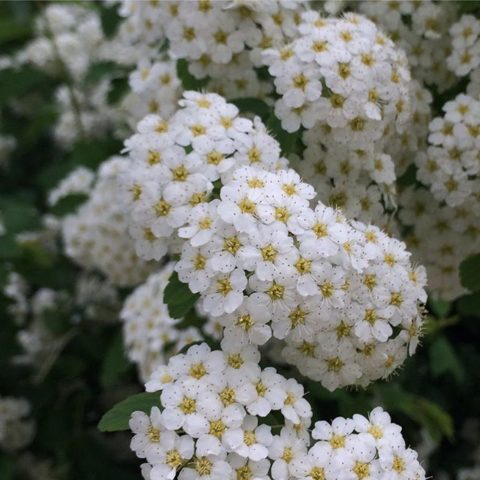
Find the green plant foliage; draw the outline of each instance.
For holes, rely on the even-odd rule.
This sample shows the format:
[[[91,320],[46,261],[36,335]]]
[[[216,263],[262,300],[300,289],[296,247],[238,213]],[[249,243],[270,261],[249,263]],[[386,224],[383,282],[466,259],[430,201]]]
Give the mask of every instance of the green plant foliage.
[[[129,397],[117,404],[103,416],[98,425],[99,430],[103,432],[114,432],[128,429],[128,423],[133,412],[136,411],[150,412],[151,408],[158,405],[159,401],[159,393],[140,393]]]
[[[167,305],[169,310],[170,316],[174,318],[184,318],[192,308],[199,296],[198,294],[194,294],[189,290],[188,285],[181,282],[180,281],[176,272],[173,272],[164,293],[164,301]]]

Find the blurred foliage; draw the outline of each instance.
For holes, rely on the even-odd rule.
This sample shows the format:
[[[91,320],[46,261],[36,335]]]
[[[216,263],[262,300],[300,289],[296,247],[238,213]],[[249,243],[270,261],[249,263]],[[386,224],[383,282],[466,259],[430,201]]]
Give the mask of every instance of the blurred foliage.
[[[11,357],[21,353],[16,337],[20,327],[13,322],[7,310],[12,302],[0,293],[0,395],[25,396],[31,401],[37,426],[35,438],[29,449],[42,458],[49,458],[66,469],[65,478],[83,480],[105,479],[126,480],[139,478],[138,462],[128,448],[129,433],[101,435],[96,428],[108,432],[127,429],[129,414],[136,409],[147,411],[155,402],[156,395],[143,393],[134,368],[125,359],[119,322],[110,323],[73,321],[83,314],[67,305],[64,311],[52,312],[44,321],[53,333],[66,335],[63,347],[41,379],[35,377],[29,367],[9,364]],[[331,393],[312,381],[303,381],[315,411],[315,420],[366,413],[378,404],[383,404],[402,427],[409,443],[416,446],[423,428],[437,446],[428,469],[432,473],[443,469],[453,474],[459,467],[470,464],[472,450],[460,431],[470,418],[480,418],[480,349],[480,255],[466,259],[461,268],[462,284],[473,292],[451,303],[430,301],[427,334],[417,354],[388,382],[379,382],[365,390],[342,390]],[[68,151],[60,149],[51,136],[52,127],[58,114],[52,101],[56,87],[68,80],[59,75],[51,76],[32,67],[0,70],[0,132],[15,136],[17,147],[10,159],[8,168],[0,169],[0,217],[6,228],[6,233],[0,237],[0,291],[2,291],[9,271],[16,271],[24,277],[33,292],[44,286],[73,294],[79,269],[60,253],[53,253],[39,245],[17,244],[17,234],[40,228],[42,214],[51,213],[61,216],[71,212],[85,199],[80,196],[67,197],[51,211],[46,204],[47,192],[71,170],[81,165],[96,169],[101,162],[121,150],[121,143],[108,134],[103,140],[82,139]],[[14,52],[32,38],[34,17],[42,2],[0,2],[0,48],[3,54]],[[240,99],[235,102],[242,111],[252,112],[262,117],[281,144],[284,154],[293,151],[300,141],[297,135],[284,133],[265,103],[252,99]],[[172,317],[181,317],[189,313],[188,324],[195,320],[192,307],[196,297],[174,275],[165,292]],[[108,100],[114,103],[126,92],[126,72],[114,64],[102,63],[92,67],[84,82],[94,82],[115,71],[115,87]],[[119,23],[115,8],[92,2],[91,8],[99,9],[106,35],[112,35]],[[0,480],[16,479],[13,455],[0,452]],[[203,84],[189,75],[184,62],[178,61],[178,72],[185,88],[202,88]],[[414,183],[414,170],[408,170],[401,181],[405,186]],[[435,98],[435,105],[441,105],[457,92],[448,92]],[[462,9],[468,12],[478,9],[479,2],[462,2]],[[20,102],[29,108],[18,108]]]

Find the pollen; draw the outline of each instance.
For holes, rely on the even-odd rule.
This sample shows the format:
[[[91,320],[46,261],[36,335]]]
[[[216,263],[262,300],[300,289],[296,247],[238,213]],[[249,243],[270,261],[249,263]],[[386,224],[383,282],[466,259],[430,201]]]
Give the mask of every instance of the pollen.
[[[299,307],[296,307],[289,315],[289,320],[290,318],[292,328],[296,328],[300,325],[304,325],[307,313]]]
[[[343,436],[337,435],[333,435],[330,440],[330,444],[334,449],[343,448],[345,445],[345,437]]]
[[[149,151],[148,154],[147,159],[147,163],[150,165],[154,165],[160,163],[161,159],[160,153],[157,151]]]
[[[285,447],[281,458],[287,463],[289,463],[293,460],[294,456],[293,452],[291,447]]]
[[[206,132],[206,127],[200,124],[195,124],[190,127],[190,129],[194,137],[197,137],[205,134]]]
[[[330,102],[332,107],[337,109],[338,108],[342,108],[344,104],[345,100],[345,99],[342,95],[338,94],[332,94],[330,97]]]
[[[203,363],[195,363],[197,364],[192,364],[189,370],[189,375],[194,378],[198,380],[199,379],[206,375],[207,372]]]
[[[294,87],[303,91],[307,86],[309,82],[308,78],[302,73],[301,73],[293,77],[293,83]]]
[[[369,465],[365,463],[359,462],[357,461],[355,465],[352,470],[356,474],[358,479],[361,480],[368,477],[369,475]]]
[[[283,184],[282,186],[282,190],[289,196],[295,195],[297,193],[296,186],[292,183],[288,184]]]
[[[315,345],[306,341],[303,341],[301,345],[298,348],[299,351],[306,356],[311,358],[315,358]]]
[[[166,216],[168,215],[171,209],[171,205],[169,203],[162,199],[160,199],[154,206],[154,210],[157,217]]]
[[[255,388],[257,393],[260,397],[264,397],[266,394],[268,390],[266,386],[260,381],[259,381],[255,384]]]
[[[217,293],[219,293],[223,295],[223,296],[227,296],[233,289],[230,280],[227,278],[222,278],[224,279],[217,280]]]
[[[240,327],[244,329],[245,331],[249,331],[251,327],[252,327],[254,323],[250,315],[249,314],[245,314],[238,317],[236,321],[235,325]]]
[[[257,163],[261,161],[261,151],[255,146],[253,146],[247,153],[248,158],[251,164],[252,163]]]
[[[142,193],[142,187],[138,184],[134,184],[131,189],[132,197],[133,201],[137,201],[140,197]]]
[[[402,292],[393,292],[392,294],[391,292],[390,305],[397,307],[400,307],[403,302],[403,297],[401,293]]]
[[[339,357],[335,357],[327,360],[327,365],[328,371],[338,372],[343,368],[344,364]]]
[[[224,245],[223,250],[227,251],[233,255],[235,255],[241,247],[242,246],[237,236],[233,236],[231,237],[226,237],[224,241]]]
[[[324,41],[317,40],[312,43],[312,50],[317,53],[321,53],[327,51],[328,49],[328,43]]]
[[[284,297],[285,288],[283,285],[279,284],[274,281],[271,286],[266,292],[273,301],[280,300]]]
[[[220,399],[225,407],[234,403],[235,403],[236,399],[235,391],[231,388],[229,387],[225,387],[219,394]]]
[[[325,281],[319,287],[322,294],[324,298],[330,298],[333,294],[335,290],[333,283],[329,281]]]
[[[249,447],[255,444],[256,442],[256,437],[254,432],[252,431],[245,431],[244,434],[244,443]]]
[[[247,183],[250,188],[263,188],[265,185],[265,183],[260,179],[256,177],[254,177],[249,180],[248,181]]]
[[[378,318],[378,315],[375,309],[366,309],[364,315],[364,321],[365,321],[371,325],[374,325]]]
[[[148,429],[147,431],[147,435],[151,443],[159,443],[160,441],[160,430],[151,425]]]
[[[226,425],[224,424],[222,420],[215,420],[210,422],[209,434],[213,435],[218,438],[222,436],[226,429]]]
[[[323,468],[315,466],[310,471],[308,475],[309,476],[314,480],[325,480],[325,472]]]
[[[195,465],[195,469],[198,473],[200,476],[209,475],[211,475],[210,474],[212,470],[212,462],[206,457],[201,457],[196,460]]]
[[[188,42],[189,42],[193,41],[196,37],[195,29],[192,27],[186,27],[186,25],[183,29],[183,38]]]
[[[192,414],[196,412],[196,402],[195,400],[188,397],[183,397],[182,401],[180,402],[179,407],[185,415],[186,414]]]
[[[243,198],[239,203],[238,206],[240,209],[242,213],[253,214],[256,212],[256,204],[252,201],[247,198]]]
[[[272,245],[270,244],[260,249],[261,254],[264,261],[269,262],[275,262],[278,252],[278,250]]]
[[[169,127],[168,122],[164,120],[160,120],[155,127],[154,131],[161,134],[167,132]]]
[[[186,181],[189,175],[188,171],[184,165],[180,165],[172,171],[172,176],[173,180],[178,181],[182,181],[180,182]]]
[[[401,457],[395,456],[392,465],[392,469],[396,471],[398,473],[402,473],[405,469],[406,467],[405,462]]]
[[[383,432],[381,428],[375,425],[373,425],[369,427],[368,432],[369,433],[377,440],[383,437]]]
[[[173,469],[176,469],[182,465],[183,461],[183,460],[180,454],[177,450],[171,450],[167,452],[165,459],[165,463],[170,467]]]
[[[206,157],[207,163],[213,165],[217,165],[224,159],[224,155],[221,153],[215,150],[211,151],[213,152],[208,153]]]
[[[307,259],[303,257],[300,257],[295,264],[295,267],[298,272],[303,275],[311,272],[311,267],[312,261]]]
[[[275,210],[275,219],[284,223],[286,223],[288,220],[290,216],[289,212],[288,212],[287,208],[283,207],[276,207]]]
[[[244,363],[244,361],[240,354],[230,354],[228,357],[228,365],[235,369],[239,369]]]
[[[351,71],[350,66],[348,63],[339,63],[338,66],[338,73],[341,78],[345,80],[346,79],[351,75]]]
[[[204,217],[198,222],[199,228],[203,230],[207,230],[211,228],[213,221],[210,217]]]
[[[197,254],[193,263],[194,263],[194,266],[195,270],[199,271],[200,270],[204,270],[206,265],[206,260],[204,256],[200,254]]]

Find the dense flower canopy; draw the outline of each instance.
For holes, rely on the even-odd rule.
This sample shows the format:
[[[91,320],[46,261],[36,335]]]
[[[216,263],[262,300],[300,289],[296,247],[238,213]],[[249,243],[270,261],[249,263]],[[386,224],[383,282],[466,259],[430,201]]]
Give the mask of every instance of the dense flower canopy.
[[[106,0],[102,2],[48,3],[33,11],[29,2],[1,5],[0,47],[0,141],[0,185],[0,305],[0,359],[6,366],[0,373],[0,477],[7,479],[74,480],[91,476],[127,480],[357,480],[476,480],[480,463],[479,441],[478,340],[480,245],[480,14],[474,2],[335,0]]]

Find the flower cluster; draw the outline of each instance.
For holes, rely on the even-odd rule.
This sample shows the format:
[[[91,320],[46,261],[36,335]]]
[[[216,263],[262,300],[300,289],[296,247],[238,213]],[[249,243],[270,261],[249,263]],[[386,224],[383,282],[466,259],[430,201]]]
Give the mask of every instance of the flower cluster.
[[[178,328],[180,320],[170,317],[167,305],[163,301],[165,288],[173,270],[173,264],[168,264],[158,272],[152,275],[126,299],[119,317],[124,323],[124,342],[128,357],[132,362],[137,364],[142,379],[146,380],[157,366],[165,364],[168,357],[175,354],[187,345],[202,339],[200,332],[194,326],[184,330]]]
[[[50,191],[48,199],[49,204],[53,206],[59,202],[62,199],[70,195],[77,194],[83,194],[87,195],[91,192],[91,187],[95,177],[94,173],[90,169],[83,167],[78,167],[72,171],[65,177],[62,180],[54,189]]]
[[[17,60],[21,63],[26,62],[31,63],[39,68],[52,70],[65,68],[72,78],[84,77],[90,64],[98,57],[99,48],[104,38],[100,18],[93,10],[78,5],[58,4],[51,4],[38,16],[36,25],[37,33],[37,38],[30,43],[21,53]]]
[[[135,129],[138,121],[142,119],[148,114],[157,114],[165,118],[170,117],[176,110],[178,101],[180,94],[180,81],[177,75],[176,68],[176,64],[170,60],[166,61],[151,61],[148,59],[142,59],[134,70],[129,74],[129,83],[131,91],[122,101],[120,109],[125,112],[125,117],[132,129]]]
[[[168,120],[155,115],[149,115],[138,124],[138,132],[124,143],[130,154],[130,165],[122,175],[123,197],[129,212],[129,231],[134,240],[138,255],[147,260],[153,259],[158,260],[166,254],[168,244],[175,246],[177,230],[197,214],[198,210],[205,208],[217,181],[224,182],[235,168],[242,165],[256,164],[271,171],[287,161],[281,158],[278,144],[267,132],[261,121],[257,119],[253,122],[239,116],[238,108],[217,95],[186,92],[180,102],[183,107]]]
[[[132,37],[141,38],[144,44],[151,45],[161,40],[164,34],[169,43],[170,53],[173,58],[181,58],[189,60],[189,70],[200,79],[210,75],[219,79],[231,66],[234,70],[237,57],[246,51],[252,64],[259,66],[261,53],[266,48],[279,45],[295,33],[299,15],[303,8],[302,2],[298,0],[288,0],[257,2],[218,2],[210,0],[197,0],[192,2],[170,1],[166,8],[161,8],[160,3],[146,3],[139,8],[135,3],[125,2],[121,12],[128,20]]]
[[[390,415],[379,406],[369,413],[368,418],[357,414],[352,419],[336,418],[331,424],[324,421],[317,422],[311,436],[318,441],[300,458],[292,462],[291,469],[294,477],[304,479],[374,479],[391,480],[410,479],[421,480],[426,478],[425,472],[417,458],[417,453],[406,445],[401,433],[401,427],[391,422]]]
[[[392,423],[389,415],[380,408],[373,409],[368,418],[356,414],[353,419],[337,418],[330,424],[324,421],[317,422],[311,434],[316,441],[312,446],[309,431],[312,410],[303,396],[303,387],[293,379],[287,380],[272,368],[261,369],[258,365],[259,354],[257,349],[243,342],[225,339],[222,343],[222,351],[211,351],[206,344],[190,347],[187,353],[172,357],[167,364],[156,369],[146,385],[147,391],[155,392],[161,390],[159,406],[152,408],[149,414],[138,411],[131,414],[130,427],[134,434],[130,448],[147,462],[142,465],[143,477],[149,480],[162,480],[177,477],[183,479],[243,479],[254,478],[331,480],[340,478],[425,479],[425,473],[417,460],[416,452],[406,447],[399,426]],[[279,411],[282,415],[279,425],[279,416],[270,414]],[[273,418],[277,425],[271,426]]]
[[[404,50],[408,58],[409,65],[415,78],[429,85],[435,85],[440,91],[444,91],[452,86],[455,81],[455,77],[448,69],[445,60],[451,53],[451,39],[449,35],[449,28],[458,17],[458,8],[456,2],[435,2],[431,0],[423,0],[419,2],[412,0],[381,2],[373,0],[369,0],[354,3],[358,11],[368,17],[384,30],[395,43]]]
[[[446,300],[453,300],[466,292],[460,283],[459,273],[459,265],[465,258],[478,252],[480,248],[480,217],[477,213],[480,207],[475,197],[471,197],[472,207],[464,205],[456,207],[451,207],[439,203],[428,190],[421,188],[416,189],[410,188],[402,192],[398,199],[401,208],[399,216],[402,224],[411,227],[411,232],[405,239],[415,260],[425,265],[428,273],[430,294],[435,298]]]
[[[480,171],[479,143],[480,127],[480,101],[465,94],[459,94],[455,99],[446,103],[442,108],[445,113],[443,117],[434,118],[429,126],[429,146],[426,152],[419,152],[416,158],[418,168],[417,177],[422,183],[429,186],[434,196],[439,200],[444,200],[448,205],[453,207],[464,204],[467,200],[477,202],[480,194],[480,182],[477,177]]]
[[[131,227],[138,253],[145,258],[158,258],[166,252],[169,237],[183,239],[183,247],[173,242],[181,257],[174,267],[181,281],[188,284],[191,292],[200,293],[199,310],[224,327],[227,338],[242,338],[260,346],[273,336],[286,342],[284,357],[304,374],[321,382],[330,389],[353,384],[367,384],[374,379],[387,376],[415,350],[422,321],[419,303],[425,301],[423,269],[412,268],[404,244],[389,237],[375,227],[347,221],[342,213],[319,203],[314,211],[308,204],[316,192],[293,171],[285,169],[276,141],[266,133],[260,123],[238,118],[236,108],[215,95],[203,95],[186,92],[183,108],[167,122],[151,116],[139,124],[139,133],[127,141],[132,163],[124,180],[124,191],[129,202]],[[223,184],[216,199],[212,182]]]
[[[134,412],[130,421],[130,427],[135,434],[130,445],[139,458],[145,458],[148,463],[141,466],[144,477],[152,480],[171,479],[178,473],[179,478],[235,478],[235,471],[238,478],[266,478],[271,466],[273,479],[287,478],[287,463],[306,449],[311,412],[308,402],[303,399],[303,387],[292,379],[287,380],[272,367],[261,369],[258,364],[260,356],[257,349],[243,342],[223,340],[221,351],[213,351],[205,344],[190,347],[186,353],[172,357],[167,364],[158,368],[146,386],[148,392],[161,390],[159,407],[153,407],[150,415],[140,412]],[[277,418],[278,427],[282,428],[280,435],[273,435],[268,416],[271,412],[281,413]]]
[[[94,187],[87,202],[82,205],[76,213],[66,217],[61,227],[67,255],[87,270],[95,269],[101,272],[114,284],[120,286],[135,285],[144,280],[154,269],[154,265],[145,262],[137,257],[131,241],[127,232],[127,220],[119,201],[117,189],[117,177],[127,164],[123,158],[115,157],[102,164]]]
[[[405,55],[370,21],[364,17],[350,13],[341,18],[322,18],[317,12],[309,11],[302,15],[302,21],[298,28],[300,33],[293,42],[281,48],[265,50],[263,57],[274,80],[277,92],[282,97],[275,103],[275,113],[281,119],[283,128],[290,132],[298,130],[302,124],[307,130],[320,123],[332,130],[332,136],[336,142],[350,145],[350,149],[361,148],[380,139],[386,126],[398,127],[409,117],[408,84],[410,76]]]
[[[8,164],[8,160],[11,153],[16,147],[16,141],[14,137],[10,135],[0,135],[0,169],[6,168]]]
[[[477,69],[480,65],[480,21],[472,15],[463,15],[458,22],[452,25],[449,32],[452,37],[451,44],[453,48],[451,53],[447,60],[448,68],[458,76],[464,76],[468,74],[473,70]]]
[[[30,411],[30,403],[24,398],[0,397],[0,449],[4,449],[8,452],[13,452],[23,448],[32,440],[35,430],[33,421],[28,418]]]

